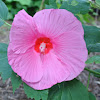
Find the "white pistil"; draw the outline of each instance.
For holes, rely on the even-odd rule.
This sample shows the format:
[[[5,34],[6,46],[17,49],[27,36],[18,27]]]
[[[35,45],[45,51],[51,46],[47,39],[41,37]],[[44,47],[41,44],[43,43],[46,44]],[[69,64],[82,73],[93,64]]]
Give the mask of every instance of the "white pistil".
[[[47,43],[42,42],[40,45],[39,50],[40,48],[40,52],[45,52],[46,44]]]

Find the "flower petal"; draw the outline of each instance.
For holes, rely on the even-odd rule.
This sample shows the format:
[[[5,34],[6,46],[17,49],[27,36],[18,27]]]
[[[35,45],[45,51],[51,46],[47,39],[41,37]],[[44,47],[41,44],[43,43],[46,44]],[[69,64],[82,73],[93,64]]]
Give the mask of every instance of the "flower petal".
[[[40,33],[46,35],[48,37],[56,37],[62,34],[63,33],[67,32],[68,31],[72,30],[79,33],[79,34],[83,35],[84,33],[82,26],[80,22],[81,21],[78,21],[76,17],[70,12],[66,10],[62,9],[46,9],[41,11],[40,11],[36,13],[33,17],[33,18],[35,21],[37,28],[39,32]]]
[[[39,90],[41,90],[49,88],[57,83],[59,83],[65,80],[69,75],[69,71],[68,70],[63,63],[61,63],[57,57],[56,56],[56,55],[51,52],[50,53],[45,55],[43,59],[43,66],[42,64],[43,69],[43,73],[44,73],[42,78],[39,82],[33,83],[29,83],[24,81],[24,82],[33,88]]]
[[[10,41],[12,45],[12,50],[17,52],[14,53],[22,53],[26,52],[27,49],[34,45],[35,37],[36,39],[36,34],[35,25],[32,17],[27,14],[24,10],[22,10],[17,13],[19,14],[16,14],[13,22],[12,25],[10,32]]]
[[[12,49],[9,44],[8,51],[8,59],[9,63],[11,66],[14,72],[18,74],[20,77],[28,82],[36,82],[40,81],[41,77],[42,79],[43,73],[42,63],[39,53],[36,53],[34,50],[34,48],[29,49],[26,53],[21,54],[17,54],[13,52],[14,51],[10,49]]]
[[[65,33],[61,35],[53,40],[54,44],[54,48],[53,48],[55,52],[55,53],[60,60],[65,64],[66,64],[66,66],[68,69],[70,73],[70,76],[65,80],[71,80],[78,76],[83,70],[85,66],[85,62],[87,59],[88,52],[87,51],[85,42],[83,36],[79,35],[80,34],[73,31],[71,32],[72,31]]]

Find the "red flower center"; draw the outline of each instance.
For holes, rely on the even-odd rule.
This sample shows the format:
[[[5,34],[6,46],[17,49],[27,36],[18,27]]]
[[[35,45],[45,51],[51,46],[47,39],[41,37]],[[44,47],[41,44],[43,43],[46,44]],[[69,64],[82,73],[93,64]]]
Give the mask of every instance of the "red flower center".
[[[45,37],[41,37],[37,39],[35,43],[35,50],[39,53],[47,54],[53,47],[53,46],[49,38]]]

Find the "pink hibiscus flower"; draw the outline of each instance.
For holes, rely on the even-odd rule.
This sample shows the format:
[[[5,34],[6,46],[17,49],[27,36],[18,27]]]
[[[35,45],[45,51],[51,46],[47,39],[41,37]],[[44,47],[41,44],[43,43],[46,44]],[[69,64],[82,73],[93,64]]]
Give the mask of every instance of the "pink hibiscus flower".
[[[87,52],[86,45],[84,39],[84,31],[81,24],[74,15],[70,12],[66,10],[62,9],[46,9],[38,12],[32,17],[29,15],[23,10],[19,11],[16,15],[12,24],[12,26],[10,32],[10,41],[8,49],[8,60],[14,72],[18,74],[26,84],[27,84],[31,87],[38,90],[41,90],[49,88],[54,85],[63,81],[68,81],[73,79],[79,75],[83,70],[85,66],[85,62],[87,58]]]

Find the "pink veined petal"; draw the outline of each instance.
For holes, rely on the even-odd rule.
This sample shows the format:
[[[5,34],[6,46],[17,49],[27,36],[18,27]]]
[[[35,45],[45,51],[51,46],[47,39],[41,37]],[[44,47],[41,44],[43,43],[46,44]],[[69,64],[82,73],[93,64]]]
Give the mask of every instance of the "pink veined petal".
[[[35,24],[32,17],[27,14],[24,10],[22,10],[17,13],[19,14],[16,14],[13,22],[12,25],[10,32],[10,41],[12,45],[12,50],[16,52],[14,53],[25,53],[27,49],[33,46],[34,44],[34,42],[37,36],[35,25]]]
[[[40,81],[43,75],[43,71],[41,58],[40,57],[38,52],[37,54],[34,50],[34,48],[29,49],[26,53],[18,54],[17,54],[10,49],[12,49],[9,44],[8,51],[8,59],[9,63],[11,66],[14,72],[18,74],[20,77],[28,82],[36,82]]]
[[[59,83],[63,81],[69,76],[69,72],[65,65],[61,63],[57,57],[56,56],[56,55],[51,52],[50,53],[44,56],[43,61],[43,66],[42,64],[43,70],[43,75],[42,79],[38,82],[34,83],[29,83],[25,81],[23,81],[31,87],[37,90],[41,90],[49,88],[57,83]]]
[[[66,81],[71,80],[76,77],[81,73],[85,66],[85,62],[87,58],[87,51],[85,42],[83,38],[84,32],[81,24],[74,15],[70,12],[66,10],[62,9],[46,9],[36,13],[33,17],[33,18],[27,14],[24,10],[22,10],[15,16],[10,33],[10,43],[8,49],[8,60],[14,72],[18,74],[26,84],[27,84],[33,88],[39,90],[41,90],[49,88],[57,83],[59,83],[63,81]],[[53,45],[53,50],[50,50],[48,54],[43,55],[39,53],[37,53],[34,49],[35,41],[40,37],[46,37],[50,38],[51,42]]]
[[[48,37],[53,38],[58,36],[62,34],[63,33],[68,32],[66,31],[70,31],[72,30],[82,35],[84,34],[84,32],[82,26],[82,25],[72,13],[66,10],[62,9],[46,9],[41,11],[40,11],[36,13],[33,17],[33,18],[35,21],[37,28],[39,32],[40,33],[46,35]]]
[[[85,66],[85,62],[87,59],[88,52],[87,51],[85,42],[83,38],[83,36],[79,35],[80,34],[73,31],[69,31],[71,32],[64,33],[58,37],[56,39],[55,37],[53,41],[52,41],[54,44],[54,48],[53,48],[55,53],[60,60],[65,64],[66,64],[66,66],[70,73],[70,76],[66,78],[66,82],[67,80],[71,80],[78,76],[83,70]]]

